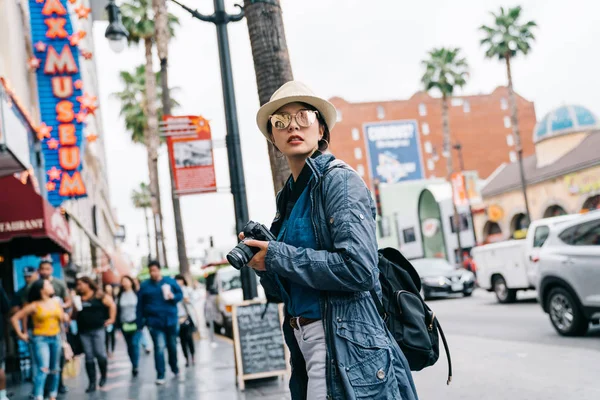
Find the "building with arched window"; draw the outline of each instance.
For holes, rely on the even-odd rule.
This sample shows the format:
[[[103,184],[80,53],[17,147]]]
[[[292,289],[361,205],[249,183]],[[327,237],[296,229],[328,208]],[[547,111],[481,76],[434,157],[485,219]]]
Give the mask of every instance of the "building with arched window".
[[[535,144],[535,154],[523,159],[524,174],[527,185],[527,193],[531,218],[537,219],[574,213],[579,213],[600,208],[600,120],[587,108],[577,105],[566,105],[553,110],[537,123],[533,133],[533,140]],[[518,164],[514,162],[509,164],[502,164],[488,179],[482,190],[483,204],[474,218],[479,241],[485,243],[512,238],[524,238],[529,222],[526,217]]]

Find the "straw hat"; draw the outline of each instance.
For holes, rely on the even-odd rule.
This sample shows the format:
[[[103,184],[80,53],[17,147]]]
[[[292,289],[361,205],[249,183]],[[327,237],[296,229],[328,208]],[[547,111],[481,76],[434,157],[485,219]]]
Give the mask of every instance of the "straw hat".
[[[260,130],[267,139],[271,141],[269,133],[267,129],[269,117],[280,108],[290,103],[299,102],[309,104],[316,108],[324,119],[330,132],[335,124],[337,119],[337,113],[335,107],[328,101],[318,97],[305,85],[297,81],[289,81],[280,87],[272,96],[269,102],[263,105],[259,110],[257,114],[257,123]]]

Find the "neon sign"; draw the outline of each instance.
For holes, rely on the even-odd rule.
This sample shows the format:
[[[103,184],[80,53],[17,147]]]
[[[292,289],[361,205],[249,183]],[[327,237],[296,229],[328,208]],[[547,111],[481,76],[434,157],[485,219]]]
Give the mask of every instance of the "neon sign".
[[[86,197],[87,191],[81,175],[84,146],[83,129],[87,115],[93,114],[96,108],[96,97],[92,96],[84,91],[80,71],[79,56],[84,50],[78,48],[81,39],[87,34],[83,31],[75,31],[67,7],[67,0],[30,0],[29,4],[31,20],[32,38],[35,56],[27,62],[31,69],[36,70],[42,123],[37,129],[37,136],[42,142],[47,177],[48,201],[55,207],[60,206],[66,199]],[[87,9],[80,5],[79,12],[75,10],[79,18],[87,18]]]

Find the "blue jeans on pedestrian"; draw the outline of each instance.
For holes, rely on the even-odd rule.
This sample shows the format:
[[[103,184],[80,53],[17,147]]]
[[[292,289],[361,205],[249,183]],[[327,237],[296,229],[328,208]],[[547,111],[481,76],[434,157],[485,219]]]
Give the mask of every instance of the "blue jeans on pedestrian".
[[[165,369],[164,350],[167,349],[170,368],[175,375],[179,373],[177,362],[177,349],[178,325],[174,325],[161,328],[156,328],[150,327],[149,329],[154,345],[154,350],[155,366],[157,373],[157,379],[165,379]]]
[[[44,395],[44,388],[47,378],[49,381],[49,397],[57,397],[59,382],[60,364],[61,348],[62,344],[60,335],[54,336],[32,336],[31,340],[33,344],[34,354],[36,369],[34,377],[34,395],[36,399],[42,399]]]
[[[130,360],[132,364],[133,369],[138,369],[140,354],[140,342],[142,334],[141,330],[137,330],[132,332],[122,332],[125,339],[127,345],[127,349]]]

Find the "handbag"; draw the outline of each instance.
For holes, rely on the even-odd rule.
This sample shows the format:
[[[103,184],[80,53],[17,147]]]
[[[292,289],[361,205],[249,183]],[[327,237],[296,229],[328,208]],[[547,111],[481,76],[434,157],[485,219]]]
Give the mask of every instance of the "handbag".
[[[138,330],[138,327],[136,322],[126,322],[121,324],[121,330],[125,333],[129,333],[134,332]]]
[[[78,355],[83,354],[83,347],[79,333],[75,334],[70,331],[66,334],[66,339],[68,343],[69,344],[74,356]]]

